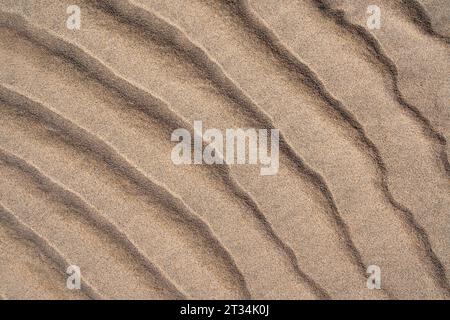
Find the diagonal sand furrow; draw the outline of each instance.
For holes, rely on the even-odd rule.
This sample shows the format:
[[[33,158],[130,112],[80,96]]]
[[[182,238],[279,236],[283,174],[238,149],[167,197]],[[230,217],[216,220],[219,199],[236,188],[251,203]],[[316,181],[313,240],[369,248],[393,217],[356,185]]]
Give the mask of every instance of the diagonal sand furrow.
[[[310,227],[312,222],[316,224],[318,223],[322,224],[326,226],[329,223],[325,222],[320,222],[320,215],[314,217],[306,215],[301,219],[307,219],[304,223],[300,223],[303,221],[289,220],[285,219],[292,219],[294,216],[297,220],[298,213],[294,211],[296,208],[291,206],[290,210],[284,213],[284,214],[278,222],[277,230],[284,228],[286,232],[290,229],[286,229],[286,227],[293,223],[295,223],[301,226],[301,230],[305,230],[301,233],[297,234],[289,234],[285,233],[284,236],[285,238],[290,237],[291,239],[287,238],[295,245],[296,252],[302,252],[303,255],[307,254],[311,254],[311,258],[305,260],[304,264],[308,263],[311,269],[315,266],[317,269],[317,264],[320,263],[313,255],[321,250],[328,250],[330,245],[336,245],[336,241],[331,239],[335,237],[329,232],[333,230],[328,230],[326,229],[322,231],[326,234],[326,238],[331,240],[326,245],[317,248],[317,241],[324,241],[320,238],[315,235],[312,237],[307,235],[309,234],[313,235]],[[290,176],[289,169],[279,178],[278,183],[279,187],[275,188],[281,191],[277,196],[283,196],[283,198],[277,200],[280,203],[286,203],[284,208],[288,207],[285,199],[291,201],[296,197],[298,198],[298,195],[295,195],[291,192],[298,190],[299,186],[294,186],[300,182],[295,180],[291,178],[287,180],[288,181],[290,180],[289,184],[286,183],[286,177]],[[354,267],[348,267],[348,262],[345,262],[345,258],[340,251],[343,249],[339,249],[331,255],[325,251],[324,252],[327,256],[319,258],[322,259],[326,258],[330,263],[325,264],[321,265],[323,268],[324,272],[319,273],[319,276],[325,277],[323,274],[329,270],[329,265],[331,263],[339,268],[342,268],[343,272],[348,273],[348,270],[350,270]],[[355,282],[349,284],[354,287],[356,282],[356,285],[361,286],[359,290],[364,290],[365,284],[364,279],[357,280],[357,277]],[[334,291],[340,291],[341,286],[349,286],[348,282],[340,280],[343,281],[337,284],[335,283],[332,284],[335,286]],[[307,250],[302,249],[301,245],[308,242],[311,242],[311,247],[316,247],[315,251]],[[248,181],[255,180],[254,178],[258,176],[258,173],[249,171],[247,174]],[[329,276],[333,277],[337,280],[336,276],[342,279],[342,275],[341,277],[339,273],[338,273],[328,275],[326,273],[325,276]],[[291,238],[298,238],[300,235],[303,242],[299,241],[294,242]],[[259,189],[264,186],[264,181],[261,180]],[[318,209],[310,211],[317,215]],[[306,211],[305,206],[298,206]],[[289,212],[292,212],[292,216],[289,218]],[[338,294],[345,294],[349,291],[346,291]],[[306,193],[303,191],[302,193],[299,189],[299,194]],[[309,206],[308,202],[303,202],[305,203]],[[263,195],[260,190],[260,195]],[[270,201],[274,198],[269,198]],[[349,276],[354,277],[354,274]],[[254,188],[258,187],[257,184]],[[61,105],[65,105],[62,102]],[[171,189],[175,188],[171,186]],[[266,203],[270,202],[266,200]],[[288,222],[287,225],[284,223]],[[179,186],[174,186],[179,188]],[[264,195],[266,198],[268,196]],[[318,256],[315,257],[320,257],[320,255]],[[129,140],[135,140],[134,139]],[[167,177],[164,178],[167,179]],[[286,190],[286,192],[283,191]]]
[[[79,138],[78,137],[78,139],[79,139]]]
[[[130,239],[145,252],[148,257],[158,265],[182,288],[189,291],[192,296],[212,296],[216,293],[222,296],[234,296],[240,294],[239,288],[234,287],[234,274],[227,274],[229,267],[213,246],[214,242],[207,238],[193,219],[187,220],[180,212],[161,204],[157,195],[151,199],[146,192],[137,188],[134,184],[92,156],[84,153],[83,147],[71,146],[63,142],[57,133],[58,129],[54,128],[49,131],[28,117],[21,116],[13,109],[9,109],[5,106],[2,112],[3,131],[1,140],[3,148],[16,154],[41,171],[53,180],[65,185],[69,188],[75,190],[89,202],[95,204],[97,208],[127,234]],[[209,278],[209,286],[199,285],[198,280],[190,278],[197,273]],[[50,160],[47,155],[55,152],[59,155]],[[15,136],[5,135],[5,132],[15,132]],[[134,214],[124,216],[122,212],[131,212]],[[208,262],[212,257],[214,264]],[[187,269],[192,271],[186,274]],[[24,120],[25,125],[19,120]]]
[[[330,7],[328,2],[320,0],[314,0],[323,10],[339,24],[358,37],[363,39],[392,76],[394,91],[399,104],[414,118],[422,125],[425,132],[437,144],[436,148],[442,149],[439,155],[448,175],[450,171],[448,156],[450,146],[448,142],[450,135],[450,109],[448,103],[450,96],[450,83],[448,66],[450,62],[450,49],[449,45],[430,37],[414,24],[410,14],[411,10],[405,2],[398,1],[386,3],[381,1],[377,2],[383,13],[383,28],[374,32],[367,29],[364,11],[370,1],[361,0],[350,3],[344,1],[339,5],[335,3]]]
[[[56,270],[57,268],[51,260],[45,257],[32,241],[25,240],[22,235],[3,222],[2,215],[0,215],[0,240],[2,244],[2,250],[0,253],[0,265],[1,277],[0,288],[3,292],[0,296],[0,300],[16,300],[27,299],[56,300],[69,299],[74,300],[90,298],[79,291],[69,291],[66,287],[64,271]]]
[[[262,127],[269,128],[274,128],[273,122],[267,114],[257,106],[255,102],[227,75],[225,70],[199,45],[190,39],[187,34],[177,27],[154,12],[147,10],[137,3],[126,1],[111,1],[107,3],[95,1],[101,7],[110,12],[112,12],[128,23],[136,26],[145,32],[151,32],[158,31],[158,35],[162,38],[177,50],[181,51],[191,61],[204,71],[209,79],[221,90],[224,95],[228,97],[247,112],[260,123]],[[281,144],[281,148],[300,171],[308,176],[323,192],[331,208],[332,216],[338,227],[339,236],[344,239],[348,250],[351,254],[356,265],[365,275],[365,267],[358,252],[349,236],[347,226],[342,220],[339,215],[332,196],[329,192],[325,182],[322,177],[308,167],[301,158],[285,139],[283,133],[280,133]]]
[[[162,159],[154,164],[146,164],[147,168],[158,168],[158,166],[161,166],[161,162],[168,162],[166,161],[170,159],[166,156]],[[137,141],[135,140],[139,137],[128,137],[125,134],[123,143],[127,145],[131,144],[130,143],[129,141]],[[88,115],[86,118],[87,119],[94,117],[95,117],[95,114],[102,114],[106,115],[104,112],[102,113],[101,109],[100,109],[96,111],[92,109],[93,115],[92,117]],[[127,130],[130,131],[129,129],[125,129],[128,127],[125,122],[123,127],[119,126],[116,130]],[[163,172],[159,169],[158,170],[155,174],[166,176],[166,180],[167,178],[167,173]],[[69,100],[69,104],[65,112],[67,113],[69,109],[73,111],[75,108],[70,105],[71,102]],[[133,122],[134,126],[138,125],[136,124],[141,122],[143,121],[138,118],[136,118]],[[173,177],[174,181],[176,179],[177,183],[175,187],[179,184],[179,179],[177,174]],[[127,115],[116,115],[117,119],[123,118],[127,118]],[[111,133],[110,137],[111,136],[114,136],[123,135],[123,132],[121,133]],[[67,105],[67,103],[63,103],[59,102],[54,106],[58,106]],[[96,105],[95,100],[95,98],[89,102],[95,106]],[[143,144],[147,144],[149,143],[148,138],[143,138],[147,140],[142,142]],[[150,130],[150,132],[158,131],[159,130],[160,131],[161,129],[155,129],[155,128]],[[159,152],[154,152],[153,155],[150,152],[148,157],[154,157],[154,154]],[[26,75],[29,72],[35,73],[36,71],[37,70],[33,71],[30,70],[25,72]],[[20,74],[21,73],[16,73],[14,77],[19,78]],[[245,257],[246,260],[249,260],[249,256],[248,253]],[[171,153],[168,149],[167,153],[164,153],[163,156]],[[185,186],[185,187],[190,189],[190,192],[192,192],[190,186]],[[208,194],[208,191],[205,190],[205,192],[201,192],[204,194]],[[142,162],[142,158],[141,158],[137,160],[138,162]],[[143,123],[142,122],[141,126],[145,126],[147,124]],[[98,126],[97,128],[93,127],[93,130],[98,130]],[[139,140],[138,142],[137,140],[138,145],[135,147],[139,148]],[[72,111],[72,117],[75,117],[75,115]],[[108,120],[103,118],[101,121],[103,121]],[[223,210],[227,210],[226,207],[223,207]],[[62,79],[60,80],[64,82],[64,78],[60,78]],[[96,93],[91,96],[95,97],[95,94],[99,94],[97,93]],[[227,204],[227,207],[230,207],[230,204]],[[102,131],[98,132],[103,135],[105,134],[100,132]],[[85,90],[89,90],[86,86]],[[233,206],[229,209],[233,210]],[[247,235],[250,231],[246,231]],[[118,121],[116,120],[110,119],[113,121]],[[33,107],[34,110],[37,107]],[[114,126],[110,127],[114,129]],[[106,137],[105,138],[109,139],[111,138]],[[157,148],[161,148],[159,145]],[[211,190],[209,190],[209,193],[211,193]],[[126,149],[122,147],[125,151]],[[139,139],[143,139],[142,137]],[[164,139],[164,141],[168,141],[166,140]],[[23,62],[19,63],[22,64]],[[54,62],[51,63],[54,64]],[[155,145],[155,143],[152,144]],[[77,135],[76,133],[75,136]],[[221,213],[220,211],[219,214]]]
[[[296,76],[291,74],[284,75],[285,71],[277,64],[270,60],[273,64],[265,64],[266,58],[256,60],[256,63],[261,64],[271,72],[266,72],[257,65],[247,73],[241,73],[242,65],[227,65],[228,70],[232,70],[237,78],[253,96],[255,100],[262,101],[261,105],[276,119],[282,115],[274,108],[278,107],[279,101],[275,102],[270,96],[274,92],[261,86],[253,86],[255,80],[248,81],[242,76],[256,77],[257,81],[267,81],[273,88],[275,84],[276,96],[281,96],[285,104],[300,107],[304,104],[310,107],[299,110],[289,108],[290,112],[303,112],[294,117],[300,125],[296,130],[302,129],[302,139],[300,149],[309,149],[314,147],[314,153],[308,153],[309,161],[323,163],[336,163],[336,151],[340,156],[338,163],[345,165],[349,162],[348,158],[358,162],[362,171],[356,171],[352,168],[348,168],[349,172],[341,176],[335,176],[333,166],[322,166],[327,170],[326,179],[333,178],[334,189],[333,194],[338,194],[341,208],[344,208],[350,212],[355,209],[363,214],[351,221],[352,225],[358,226],[362,223],[358,219],[367,221],[374,209],[382,205],[382,222],[375,226],[371,225],[367,226],[369,231],[358,235],[361,243],[368,247],[365,251],[370,260],[387,260],[388,270],[393,279],[400,278],[403,266],[397,261],[405,259],[412,264],[417,264],[414,251],[403,250],[403,257],[397,257],[398,250],[389,247],[393,241],[386,239],[377,239],[381,244],[373,241],[368,243],[363,237],[377,230],[393,230],[386,233],[398,238],[397,231],[395,214],[384,201],[380,192],[375,191],[371,181],[371,175],[367,176],[367,181],[362,182],[362,188],[353,194],[355,200],[348,201],[348,190],[336,188],[340,185],[348,185],[348,177],[352,177],[350,181],[362,181],[358,172],[372,170],[369,160],[354,145],[353,140],[347,140],[342,138],[349,134],[348,130],[336,128],[329,119],[327,115],[320,112],[327,107],[316,105],[321,102],[312,94],[306,95],[307,87],[297,93],[293,94],[298,86],[291,78]],[[149,56],[152,62],[161,60],[161,58],[152,54],[147,48],[150,44],[145,42],[146,46],[139,46],[138,42],[133,41],[133,35],[128,33],[123,27],[118,33],[113,30],[103,37],[100,26],[91,31],[87,30],[86,37],[79,33],[73,35],[69,32],[65,37],[73,38],[76,43],[82,44],[84,48],[89,48],[115,68],[115,70],[161,96],[170,103],[172,107],[191,121],[200,115],[205,122],[213,123],[211,126],[222,128],[233,126],[247,127],[249,122],[245,124],[231,112],[237,108],[230,109],[229,104],[225,104],[220,96],[208,97],[214,93],[202,90],[207,84],[194,82],[191,75],[191,81],[186,81],[188,74],[177,68],[167,75],[168,65],[173,64],[173,60],[167,59],[167,65],[160,64],[166,68],[164,69],[155,63],[151,65],[150,74],[139,66],[139,71],[120,57],[145,55],[147,60]],[[239,171],[240,179],[247,182],[246,188],[259,203],[264,212],[270,213],[274,208],[266,193],[262,192],[265,185],[263,179],[253,182],[255,174],[250,171],[247,173]],[[299,239],[292,239],[289,229],[283,223],[290,214],[295,217],[295,210],[287,210],[285,205],[272,220],[275,229],[284,231],[284,237],[290,240],[291,245],[301,246],[308,242],[308,237],[305,236]],[[114,39],[116,47],[120,47],[121,56],[112,55],[104,48],[110,45],[102,45],[102,39]],[[208,109],[197,107],[201,103],[219,109],[222,117],[218,120],[214,114],[206,113]],[[279,187],[272,190],[286,190],[286,193],[280,192],[276,195],[287,195],[287,199],[291,199],[292,189],[283,187],[284,181],[280,180]],[[421,287],[431,285],[416,282],[416,275],[410,274],[411,278],[405,279],[401,276],[401,281],[413,283]],[[306,221],[298,224],[298,228],[307,229],[309,225],[318,224],[308,216]],[[234,49],[232,40],[228,39],[228,43],[221,43],[219,47],[221,51],[225,49]],[[309,265],[308,270],[317,270],[317,264],[311,259],[305,259],[304,263]],[[84,18],[89,26],[93,29],[95,20],[102,20],[97,18],[90,21],[89,16]],[[301,211],[308,202],[302,200],[297,208]],[[285,118],[282,128],[289,128],[287,121],[291,122],[290,118]],[[317,247],[315,239],[309,240],[311,249]],[[373,194],[378,195],[374,204],[368,197]],[[210,8],[206,8],[194,8],[190,10],[199,10],[206,13]],[[235,29],[231,25],[231,29],[237,32],[234,36],[240,37],[239,33],[241,29]],[[311,141],[310,132],[314,132],[316,140]],[[404,234],[404,240],[407,245],[411,240]],[[391,250],[392,254],[385,256],[386,248]],[[251,48],[253,58],[258,51]],[[290,130],[290,136],[295,137],[295,131]],[[362,198],[367,199],[364,204],[359,204]],[[420,290],[410,289],[413,295]],[[172,83],[174,83],[173,89],[166,90]],[[307,189],[305,191],[295,192],[295,194],[304,194]],[[375,221],[381,220],[379,212]],[[325,152],[330,159],[323,158]],[[127,34],[126,39],[119,36]],[[137,47],[143,51],[132,50]],[[317,121],[306,121],[309,119],[317,119]],[[331,147],[333,152],[325,151]],[[428,281],[424,274],[424,283]],[[217,58],[227,57],[223,54]],[[311,212],[317,212],[317,209],[312,209]],[[99,38],[93,38],[94,33]],[[402,242],[396,242],[399,247]],[[335,266],[337,260],[333,258]],[[114,25],[112,20],[109,25]],[[297,252],[304,253],[299,249]],[[203,211],[193,208],[199,212]],[[233,50],[233,55],[237,51]],[[278,203],[283,202],[278,199]],[[193,205],[198,205],[198,201]]]
[[[448,106],[450,82],[447,76],[450,53],[448,46],[428,37],[415,27],[413,23],[413,18],[403,16],[411,12],[405,2],[400,5],[398,0],[393,7],[385,7],[389,19],[389,31],[387,37],[383,40],[383,34],[377,31],[377,35],[368,31],[363,19],[359,21],[350,16],[346,17],[346,12],[335,4],[331,8],[326,1],[314,0],[326,15],[333,19],[340,25],[367,44],[369,50],[373,51],[377,58],[390,74],[393,80],[393,88],[398,102],[409,114],[413,118],[423,126],[423,130],[433,141],[437,152],[448,176],[450,169],[448,157],[448,151],[450,147],[447,142],[450,123],[450,112]],[[354,12],[355,8],[348,9],[347,15]],[[389,40],[389,34],[396,36]],[[364,3],[358,2],[362,9]],[[382,45],[390,43],[391,47]],[[397,19],[402,22],[397,24]],[[391,49],[390,53],[385,49]],[[411,61],[415,62],[409,65]]]
[[[2,98],[10,101],[10,103],[17,104],[29,111],[31,115],[41,118],[43,122],[56,127],[77,142],[81,144],[86,148],[98,153],[102,157],[120,171],[132,181],[137,184],[143,189],[148,189],[153,196],[164,201],[169,203],[168,208],[176,211],[183,216],[188,222],[198,226],[202,233],[206,238],[210,238],[210,242],[214,244],[218,249],[219,253],[227,262],[233,268],[237,268],[227,252],[221,248],[221,245],[205,224],[193,214],[179,198],[164,187],[157,184],[150,180],[106,143],[97,137],[92,135],[84,129],[80,127],[41,104],[31,100],[27,97],[4,86],[0,86],[0,93]],[[241,283],[244,295],[248,295],[247,289],[244,280],[237,270],[235,276]],[[122,234],[118,237],[126,238],[126,235]],[[146,262],[147,265],[152,263]],[[135,249],[130,250],[135,252]]]
[[[365,0],[332,2],[347,13],[345,17],[319,0],[297,1],[251,0],[247,1],[163,0],[77,0],[83,21],[80,30],[69,30],[65,25],[69,0],[5,0],[0,2],[0,178],[0,197],[9,218],[28,228],[63,268],[67,261],[81,265],[86,279],[105,298],[284,299],[385,299],[447,299],[450,291],[448,280],[450,207],[446,132],[449,128],[446,95],[448,48],[444,38],[433,32],[432,15],[415,2],[374,0],[382,7],[384,29],[370,33],[364,29]],[[261,165],[175,165],[171,159],[171,132],[184,127],[193,135],[193,121],[202,120],[204,128],[280,128],[280,166],[276,176],[260,176]],[[369,290],[366,286],[366,267],[372,264],[382,267],[382,290]],[[9,291],[0,287],[0,293],[20,295],[14,285],[22,275],[10,275]],[[13,264],[30,259],[36,267],[35,257],[25,254]],[[409,63],[401,53],[402,45],[408,51]],[[46,294],[62,295],[52,287]],[[420,50],[429,46],[429,57]]]
[[[10,154],[0,151],[1,166],[2,182],[2,202],[7,205],[26,223],[33,226],[40,235],[45,237],[49,242],[59,244],[58,249],[73,263],[79,266],[83,270],[82,277],[92,283],[101,294],[106,297],[114,293],[114,297],[124,299],[171,299],[185,297],[169,282],[163,278],[149,261],[114,226],[103,220],[100,214],[84,203],[79,197],[43,176],[40,172],[22,160]],[[128,241],[124,248],[116,244]],[[22,195],[19,204],[15,199],[18,195]],[[32,205],[33,212],[29,212]]]
[[[366,170],[372,166],[368,160],[350,145],[338,147],[336,140],[343,134],[335,131],[326,138],[327,131],[333,130],[334,124],[320,125],[320,130],[312,130],[313,122],[305,122],[305,119],[318,118],[322,121],[329,121],[323,111],[327,106],[317,108],[318,100],[309,99],[302,94],[308,89],[298,91],[298,83],[289,86],[297,75],[290,75],[288,71],[282,70],[288,75],[281,76],[279,70],[280,66],[273,59],[262,47],[250,48],[245,46],[257,45],[249,35],[245,35],[245,41],[236,42],[241,36],[242,30],[232,25],[234,21],[230,18],[230,14],[222,7],[214,7],[218,10],[222,10],[220,14],[214,14],[214,9],[200,3],[194,2],[182,10],[183,14],[195,16],[194,22],[185,23],[181,17],[179,6],[165,2],[163,4],[152,0],[152,9],[170,17],[172,23],[176,22],[182,24],[181,28],[193,39],[204,46],[213,58],[222,64],[229,74],[267,113],[271,115],[275,122],[281,129],[292,128],[292,118],[297,122],[296,131],[287,130],[291,137],[298,136],[298,130],[303,129],[304,135],[300,138],[307,139],[312,131],[317,137],[324,136],[320,140],[316,137],[316,143],[307,143],[290,138],[303,153],[308,152],[308,159],[314,163],[318,163],[327,173],[323,175],[329,184],[332,177],[334,187],[332,191],[341,208],[352,211],[361,212],[361,215],[352,216],[351,221],[346,221],[359,229],[362,223],[369,231],[356,234],[359,242],[365,246],[365,255],[371,260],[383,259],[388,266],[389,274],[394,277],[401,278],[400,282],[406,281],[417,284],[415,275],[408,279],[399,276],[405,272],[399,271],[409,263],[400,264],[397,260],[410,259],[414,262],[417,258],[411,241],[415,241],[407,233],[403,233],[404,245],[397,241],[390,241],[383,237],[376,238],[377,243],[366,241],[367,234],[377,235],[376,230],[392,230],[386,233],[398,239],[398,228],[403,229],[401,221],[389,203],[385,204],[384,194],[372,184],[370,177],[373,173],[368,176],[366,181],[362,182],[358,172],[363,171],[365,175],[374,170]],[[361,171],[355,170],[358,166],[347,169],[348,173],[337,177],[332,167],[324,165],[324,156],[329,152],[318,148],[317,142],[325,145],[324,141],[333,141],[332,153],[328,153],[330,157],[329,163],[336,163],[336,153],[347,151],[338,162],[344,165],[349,163],[344,159],[352,148],[356,153],[351,156],[352,162],[359,161],[362,166]],[[349,193],[346,189],[338,189],[339,185],[348,185],[349,176],[351,181],[360,181],[360,185]],[[281,102],[283,106],[290,105],[297,106],[293,108],[289,107],[289,118],[283,117],[282,111],[277,109]],[[382,225],[371,225],[367,222],[375,216],[379,216]],[[411,295],[421,294],[420,286],[402,294]],[[223,25],[218,24],[217,16],[223,16],[227,18]],[[361,198],[366,198],[373,193],[378,195],[365,203]],[[393,249],[391,243],[395,243],[403,249]],[[237,63],[236,57],[242,57],[243,63]],[[214,19],[214,23],[210,23],[213,19],[208,20],[210,12]],[[206,33],[197,32],[206,28],[210,31]],[[402,252],[406,257],[398,257],[397,252]],[[354,200],[348,198],[349,194],[355,195]],[[303,105],[308,105],[308,108],[299,110]],[[350,131],[344,129],[344,133],[352,135]],[[202,12],[201,16],[197,16],[194,12]],[[405,284],[400,291],[410,286]],[[282,100],[273,101],[275,96]],[[294,115],[300,111],[304,113],[301,115]],[[318,149],[312,153],[313,146]],[[379,210],[380,202],[384,208]],[[149,1],[142,1],[144,6]],[[379,235],[385,236],[385,231]],[[386,252],[392,252],[386,257]],[[251,56],[251,60],[244,58]],[[411,248],[405,251],[404,247]],[[258,50],[263,51],[260,55]]]
[[[0,203],[0,238],[2,245],[2,250],[0,254],[2,280],[0,289],[4,290],[10,297],[19,299],[40,297],[42,299],[65,299],[69,298],[76,299],[103,299],[86,280],[82,279],[81,287],[81,291],[71,291],[66,288],[66,281],[64,273],[68,264],[62,255],[44,239],[32,229],[15,216],[10,210]],[[13,282],[21,280],[21,286]],[[43,264],[48,266],[43,268]],[[24,256],[32,257],[30,259]]]
[[[350,96],[344,87],[336,86],[342,83],[343,72],[339,74],[339,82],[333,79],[333,75],[329,73],[332,70],[320,65],[323,58],[316,55],[310,50],[305,50],[305,45],[316,49],[319,45],[318,41],[313,42],[314,46],[307,42],[311,38],[307,28],[302,29],[302,32],[297,32],[299,26],[292,25],[287,28],[282,21],[301,21],[300,17],[304,14],[312,15],[313,10],[307,11],[304,6],[291,5],[291,10],[277,16],[276,11],[273,11],[274,3],[268,2],[260,2],[255,6],[260,10],[262,15],[268,19],[269,25],[274,26],[274,30],[284,30],[279,33],[289,46],[301,53],[303,58],[312,66],[314,70],[319,70],[323,80],[327,87],[332,88],[339,98],[343,100],[345,104],[351,107],[353,113],[357,105],[357,101],[350,99],[355,96]],[[406,207],[397,202],[388,189],[387,176],[388,171],[386,169],[377,147],[368,139],[370,147],[374,150],[377,157],[377,162],[382,170],[382,183],[384,191],[388,200],[401,214],[410,226],[411,231],[418,236],[422,244],[423,256],[429,254],[431,262],[430,266],[434,271],[436,277],[440,278],[440,283],[444,288],[448,288],[441,263],[434,253],[429,242],[428,237],[421,226],[417,224],[413,215]],[[357,69],[353,70],[349,62],[343,69],[344,61],[351,61],[353,53],[347,52],[341,52],[337,56],[335,50],[327,52],[325,48],[320,51],[327,55],[339,57],[339,60],[333,59],[328,60],[332,67],[339,68],[348,72],[348,76],[345,78],[351,87],[356,88],[358,80],[361,84],[362,80],[355,76]],[[444,241],[445,233],[433,234],[442,238],[433,240],[436,242]],[[377,141],[376,145],[381,145],[371,131],[367,131],[368,136]],[[444,257],[446,248],[439,247],[440,258]],[[364,75],[367,81],[368,76],[367,71],[370,65],[367,65]],[[330,44],[333,38],[331,35],[325,43]],[[336,38],[335,41],[344,42],[342,37]],[[369,80],[373,83],[376,78],[372,76]],[[381,149],[381,154],[385,154],[386,150]],[[351,48],[349,40],[348,45],[344,48]],[[445,195],[444,187],[440,194]],[[440,225],[442,220],[434,224]],[[313,21],[320,21],[318,17]],[[444,228],[449,225],[443,223]],[[285,17],[290,14],[293,17]],[[324,29],[324,23],[320,26]],[[435,164],[430,163],[431,167]],[[344,55],[345,53],[349,58]]]
[[[415,11],[416,17],[418,21],[416,21],[425,31],[434,36],[440,37],[444,39],[447,43],[450,43],[450,7],[447,0],[415,0],[407,1],[403,0],[404,5],[410,6],[413,11]]]
[[[450,109],[448,105],[449,96],[446,91],[449,87],[448,68],[450,56],[448,47],[421,33],[415,27],[406,17],[402,16],[404,8],[398,8],[389,6],[382,1],[377,3],[381,6],[383,17],[382,28],[370,33],[364,29],[366,18],[361,13],[368,3],[363,1],[348,3],[344,1],[339,9],[344,9],[351,24],[344,19],[334,17],[345,29],[356,35],[360,35],[375,52],[382,64],[386,65],[387,69],[394,80],[394,90],[401,105],[407,109],[409,114],[425,127],[425,131],[433,140],[438,141],[435,152],[441,153],[441,159],[444,163],[447,176],[441,177],[428,173],[422,169],[422,174],[416,170],[411,170],[411,161],[405,162],[407,168],[392,166],[388,158],[386,162],[389,171],[411,172],[413,174],[389,176],[390,187],[393,197],[410,208],[419,225],[423,226],[430,239],[431,246],[447,270],[447,279],[450,265],[448,238],[450,224],[448,208],[449,204],[448,161],[445,151],[441,151],[442,146],[448,146],[444,137],[450,129]],[[444,135],[437,133],[433,128],[433,124],[442,131]],[[416,149],[409,151],[412,157],[417,156]],[[328,13],[332,16],[337,13],[328,9]],[[417,108],[407,102],[413,100]],[[417,195],[422,199],[417,202]],[[423,162],[417,165],[423,166]]]

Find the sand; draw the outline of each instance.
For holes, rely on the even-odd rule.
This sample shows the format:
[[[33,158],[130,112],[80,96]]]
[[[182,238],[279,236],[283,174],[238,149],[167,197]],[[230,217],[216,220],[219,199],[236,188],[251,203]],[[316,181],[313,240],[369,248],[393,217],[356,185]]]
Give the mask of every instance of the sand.
[[[310,0],[189,1],[175,0],[50,0],[34,1],[0,0],[0,177],[0,297],[7,299],[450,299],[450,166],[448,161],[450,128],[450,43],[448,5],[442,0],[347,0],[332,1]],[[171,133],[178,128],[193,130],[193,122],[201,120],[205,128],[276,128],[280,130],[280,166],[277,175],[260,176],[260,165],[175,165],[171,159]],[[366,8],[373,3],[381,8],[381,29],[370,30],[366,24]],[[82,280],[81,291],[66,288],[68,265],[80,266]],[[81,8],[81,29],[68,30],[66,7],[75,4]],[[381,289],[367,288],[367,267],[373,265],[381,267]]]

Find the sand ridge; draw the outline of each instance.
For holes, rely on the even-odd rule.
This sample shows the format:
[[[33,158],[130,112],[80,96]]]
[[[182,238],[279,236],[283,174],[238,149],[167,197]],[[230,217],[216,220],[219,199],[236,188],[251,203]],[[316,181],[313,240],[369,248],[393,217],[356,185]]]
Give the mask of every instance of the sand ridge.
[[[448,113],[447,85],[449,48],[444,36],[422,31],[402,2],[377,1],[387,12],[385,33],[365,31],[365,1],[357,1],[333,7],[328,1],[288,1],[281,7],[277,1],[163,1],[153,0],[77,1],[83,12],[82,29],[75,31],[66,29],[60,16],[70,2],[46,0],[36,3],[2,1],[0,8],[2,69],[0,76],[1,121],[0,150],[2,181],[0,201],[4,214],[32,227],[36,234],[58,252],[60,269],[70,261],[80,265],[92,298],[176,299],[181,298],[337,299],[448,298],[450,205],[447,155]],[[258,175],[259,166],[175,166],[170,159],[170,132],[181,127],[191,130],[195,119],[215,128],[280,128],[280,166],[278,174],[269,178]],[[383,271],[383,290],[369,290],[366,286],[366,267],[378,264]],[[4,297],[26,298],[20,290],[0,287]],[[426,54],[406,56],[399,48],[408,53],[427,48]],[[104,265],[111,266],[109,275],[103,276]],[[50,289],[60,299],[66,295]]]

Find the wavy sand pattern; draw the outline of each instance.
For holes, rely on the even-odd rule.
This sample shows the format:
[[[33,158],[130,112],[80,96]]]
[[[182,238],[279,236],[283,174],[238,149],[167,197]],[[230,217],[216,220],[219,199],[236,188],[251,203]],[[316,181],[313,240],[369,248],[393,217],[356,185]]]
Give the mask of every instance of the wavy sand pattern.
[[[450,167],[448,162],[450,130],[450,57],[448,4],[440,0],[336,0],[235,0],[76,0],[0,0],[0,175],[0,298],[5,299],[450,299]],[[204,128],[278,128],[280,132],[280,167],[277,175],[261,176],[256,165],[176,166],[171,159],[170,132],[181,127],[193,132],[193,120],[202,120]],[[74,3],[81,8],[81,30],[66,29],[66,8]],[[82,275],[81,291],[66,289],[67,266],[79,265]],[[366,8],[373,3],[381,8],[381,28],[373,31],[366,26]],[[382,275],[381,290],[369,290],[366,285],[368,265],[379,265]]]

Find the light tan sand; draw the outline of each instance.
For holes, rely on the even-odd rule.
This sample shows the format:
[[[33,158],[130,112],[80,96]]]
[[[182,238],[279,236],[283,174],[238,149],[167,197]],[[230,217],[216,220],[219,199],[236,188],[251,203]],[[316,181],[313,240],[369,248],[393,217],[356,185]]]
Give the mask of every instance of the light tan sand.
[[[35,1],[0,0],[0,177],[0,295],[8,299],[116,299],[450,299],[450,192],[448,159],[450,127],[450,49],[446,21],[437,8],[446,6],[445,1],[377,1],[261,0],[240,1],[164,0],[49,0]],[[192,131],[193,120],[202,120],[204,128],[279,128],[282,135],[279,174],[261,177],[258,165],[205,166],[175,166],[171,160],[171,131],[182,127]],[[82,291],[67,290],[65,270],[70,264],[81,267]],[[81,6],[81,30],[66,29],[66,8],[72,4]],[[369,30],[366,25],[368,4],[379,5],[382,15],[381,30]],[[381,267],[381,290],[366,288],[368,265]]]

